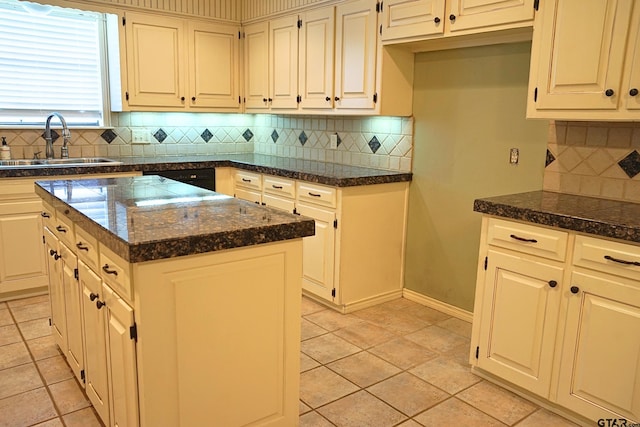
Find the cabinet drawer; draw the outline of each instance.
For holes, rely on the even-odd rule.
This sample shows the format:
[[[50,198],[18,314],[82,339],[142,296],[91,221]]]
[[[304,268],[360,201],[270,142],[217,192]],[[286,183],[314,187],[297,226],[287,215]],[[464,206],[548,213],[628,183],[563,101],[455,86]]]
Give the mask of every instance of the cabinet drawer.
[[[95,271],[99,271],[98,241],[81,228],[76,225],[75,232],[75,249],[79,258],[86,263],[89,267]]]
[[[236,186],[258,190],[262,190],[262,184],[261,175],[249,172],[241,171],[236,171],[235,176],[235,182]]]
[[[334,208],[336,207],[336,188],[303,182],[299,182],[297,185],[298,200],[306,202]]]
[[[129,264],[113,252],[101,244],[99,247],[100,275],[105,282],[124,299],[128,302],[130,302],[132,298]]]
[[[291,199],[274,196],[267,194],[263,195],[263,205],[277,208],[286,211],[290,213],[294,211],[295,205],[295,201]]]
[[[575,247],[573,259],[573,264],[579,266],[637,280],[640,280],[640,246],[632,245],[579,235],[575,238]]]
[[[539,256],[561,261],[565,260],[566,254],[568,233],[520,223],[491,218],[488,224],[487,244]]]
[[[280,197],[289,198],[295,198],[295,181],[287,179],[277,177],[269,176],[265,176],[263,180],[263,187],[265,193],[270,193],[276,195]]]
[[[56,217],[52,231],[56,236],[68,246],[75,249],[75,242],[73,222],[71,221],[65,216],[59,212],[57,212]]]

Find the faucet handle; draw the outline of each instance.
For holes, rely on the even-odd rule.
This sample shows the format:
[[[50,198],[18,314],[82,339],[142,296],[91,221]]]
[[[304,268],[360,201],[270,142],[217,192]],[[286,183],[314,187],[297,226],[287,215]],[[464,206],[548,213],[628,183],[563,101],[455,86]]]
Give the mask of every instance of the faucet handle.
[[[39,159],[39,155],[40,155],[42,151],[36,151],[38,152],[34,152],[34,156],[33,159]]]

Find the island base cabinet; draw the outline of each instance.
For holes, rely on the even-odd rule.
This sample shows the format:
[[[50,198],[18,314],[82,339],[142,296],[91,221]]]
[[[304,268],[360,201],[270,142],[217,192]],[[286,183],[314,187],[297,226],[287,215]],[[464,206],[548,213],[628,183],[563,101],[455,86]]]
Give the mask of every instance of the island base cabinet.
[[[285,241],[165,260],[145,262],[133,265],[134,298],[138,335],[137,352],[141,426],[147,426],[275,426],[287,427],[297,425],[299,409],[299,372],[302,239]]]
[[[601,275],[584,270],[572,272],[572,289],[567,294],[568,302],[564,344],[561,362],[557,401],[562,405],[593,420],[612,418],[626,419],[628,423],[640,423],[640,286],[637,281]]]

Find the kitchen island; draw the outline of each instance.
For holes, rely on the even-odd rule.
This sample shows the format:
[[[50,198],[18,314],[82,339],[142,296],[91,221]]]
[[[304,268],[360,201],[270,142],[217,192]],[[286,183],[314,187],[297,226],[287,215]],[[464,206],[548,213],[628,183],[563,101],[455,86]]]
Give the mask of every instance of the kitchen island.
[[[37,181],[35,193],[43,199],[44,234],[50,273],[53,333],[73,370],[86,385],[86,392],[106,425],[132,426],[257,425],[282,426],[297,425],[298,412],[300,311],[302,264],[302,237],[314,235],[314,221],[152,175],[142,177]]]

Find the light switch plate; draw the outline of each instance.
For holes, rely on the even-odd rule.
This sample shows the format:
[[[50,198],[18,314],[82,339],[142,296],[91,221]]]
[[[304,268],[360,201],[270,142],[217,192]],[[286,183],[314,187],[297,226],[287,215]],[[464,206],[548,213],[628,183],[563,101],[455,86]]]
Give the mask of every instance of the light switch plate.
[[[336,133],[330,135],[330,149],[335,150],[338,148],[338,134]]]
[[[511,148],[510,151],[510,164],[512,164],[517,165],[519,161],[519,149],[517,148]]]
[[[149,131],[146,129],[135,129],[133,130],[132,131],[132,144],[148,144],[152,143],[151,139],[151,135]]]

